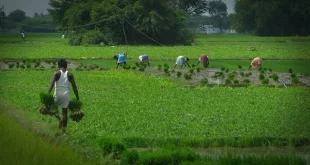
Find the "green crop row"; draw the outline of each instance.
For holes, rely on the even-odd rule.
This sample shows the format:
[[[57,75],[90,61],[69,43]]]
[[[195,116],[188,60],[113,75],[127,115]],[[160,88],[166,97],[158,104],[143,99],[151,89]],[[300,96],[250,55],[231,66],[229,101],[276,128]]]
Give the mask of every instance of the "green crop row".
[[[61,37],[54,34],[44,34],[40,33],[27,37],[27,41],[23,42],[17,42],[20,38],[9,37],[0,39],[0,54],[1,54],[0,58],[52,58],[102,58],[111,59],[115,54],[122,53],[127,53],[129,59],[136,58],[142,54],[148,54],[153,59],[175,59],[178,55],[183,55],[192,59],[196,59],[202,54],[208,54],[211,59],[251,59],[257,56],[266,59],[309,59],[310,45],[309,38],[288,37],[284,38],[271,38],[265,37],[263,38],[247,36],[216,37],[208,36],[197,36],[196,41],[196,45],[188,46],[128,46],[124,45],[114,46],[70,46],[66,43],[68,39],[62,40]]]
[[[93,140],[106,135],[119,137],[123,139],[138,138],[143,144],[143,139],[153,139],[160,141],[166,138],[181,138],[202,141],[209,139],[244,137],[282,137],[288,139],[310,137],[309,130],[310,125],[308,109],[310,105],[310,93],[309,88],[275,88],[253,87],[241,88],[219,87],[180,88],[173,82],[164,78],[148,75],[139,74],[129,71],[111,71],[74,72],[80,95],[81,100],[84,104],[85,119],[79,123],[70,122],[68,129],[74,138],[87,140],[87,136],[81,136],[87,134],[93,136]],[[9,100],[28,111],[39,114],[37,110],[40,105],[39,93],[47,90],[53,71],[11,71],[7,72],[1,71],[0,76],[2,77],[0,85],[1,98]],[[51,119],[48,117],[43,117],[42,121]]]

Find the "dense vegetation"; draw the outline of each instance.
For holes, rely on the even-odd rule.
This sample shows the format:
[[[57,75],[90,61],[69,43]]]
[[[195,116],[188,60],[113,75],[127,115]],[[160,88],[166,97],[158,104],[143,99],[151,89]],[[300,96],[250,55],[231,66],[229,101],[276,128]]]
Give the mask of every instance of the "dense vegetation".
[[[243,32],[252,33],[261,36],[292,36],[299,35],[306,36],[310,34],[310,1],[306,0],[298,0],[294,1],[290,0],[270,0],[266,1],[246,0],[236,0],[235,9],[235,14],[231,15],[233,23],[233,28],[239,32]]]

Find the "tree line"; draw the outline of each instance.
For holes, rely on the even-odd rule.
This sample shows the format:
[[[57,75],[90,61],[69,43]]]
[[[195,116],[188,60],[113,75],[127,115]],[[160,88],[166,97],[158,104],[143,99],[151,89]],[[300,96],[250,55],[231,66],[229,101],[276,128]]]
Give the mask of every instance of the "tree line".
[[[50,14],[39,13],[35,13],[33,17],[29,17],[25,15],[27,14],[22,10],[18,9],[11,12],[7,15],[4,11],[0,11],[0,16],[1,18],[0,23],[0,27],[1,29],[10,30],[14,30],[32,32],[56,32],[56,26],[57,26]]]
[[[303,36],[310,35],[310,0],[235,0],[235,13],[230,16],[233,23],[233,27],[237,32],[244,33],[248,33],[260,36],[292,36],[299,35]]]
[[[187,45],[193,43],[193,31],[188,25],[190,16],[197,15],[207,12],[214,15],[221,16],[227,16],[227,5],[220,0],[50,0],[48,4],[52,7],[48,11],[59,25],[58,30],[66,32],[70,31],[76,33],[71,39],[71,44],[91,44],[101,42],[109,45],[120,44],[159,44],[172,45],[183,44]],[[89,24],[89,26],[79,26],[79,25]],[[63,28],[61,27],[73,27],[71,28]]]

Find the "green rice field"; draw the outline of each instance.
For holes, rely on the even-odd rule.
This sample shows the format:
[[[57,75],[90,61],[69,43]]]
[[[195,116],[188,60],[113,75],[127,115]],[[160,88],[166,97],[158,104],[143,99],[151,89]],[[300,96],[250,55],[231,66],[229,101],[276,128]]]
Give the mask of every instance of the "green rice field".
[[[200,54],[207,53],[210,58],[210,68],[222,68],[237,69],[238,64],[247,69],[252,58],[257,56],[262,57],[264,66],[279,72],[287,72],[291,69],[296,73],[310,74],[310,37],[266,37],[262,38],[249,36],[198,36],[193,46],[96,46],[70,46],[63,40],[59,34],[27,34],[27,38],[24,43],[17,35],[11,34],[0,39],[0,60],[2,64],[13,61],[23,61],[39,59],[43,60],[65,58],[76,64],[95,65],[109,69],[105,70],[78,71],[69,67],[68,70],[73,72],[80,95],[80,99],[83,103],[82,110],[85,114],[84,118],[79,122],[75,122],[69,119],[67,132],[64,136],[57,128],[58,124],[56,117],[40,115],[39,110],[41,105],[39,92],[47,92],[53,73],[58,69],[54,68],[28,69],[0,69],[0,119],[0,129],[6,131],[5,122],[14,122],[7,127],[17,132],[26,131],[28,138],[17,139],[22,147],[29,148],[22,140],[31,141],[36,138],[43,138],[43,142],[51,142],[52,147],[47,145],[49,155],[53,155],[53,144],[58,144],[69,148],[76,152],[69,156],[73,165],[75,160],[87,161],[93,164],[310,164],[310,87],[304,86],[283,88],[275,87],[263,87],[252,85],[245,87],[199,86],[191,87],[181,86],[180,82],[166,76],[160,76],[153,74],[140,72],[135,70],[115,69],[115,61],[111,59],[114,54],[128,52],[128,63],[134,65],[140,54],[148,54],[151,59],[151,68],[166,64],[173,68],[175,58],[179,55],[184,55],[197,60]],[[21,155],[21,159],[27,159],[28,164],[34,164],[30,159],[38,160],[23,154],[24,150],[13,151],[14,143],[0,143],[2,148],[11,148],[6,155]],[[252,151],[239,153],[233,150],[241,150],[248,149]],[[27,149],[31,153],[41,152],[34,149]],[[12,157],[6,162],[12,162],[17,157]],[[51,158],[37,159],[50,162]],[[0,164],[4,161],[5,157],[0,157]],[[0,139],[6,139],[2,133]],[[74,98],[73,91],[70,98]],[[76,153],[80,155],[75,159]],[[17,128],[20,124],[24,127]],[[197,61],[193,60],[192,65]],[[0,155],[5,154],[0,151]]]

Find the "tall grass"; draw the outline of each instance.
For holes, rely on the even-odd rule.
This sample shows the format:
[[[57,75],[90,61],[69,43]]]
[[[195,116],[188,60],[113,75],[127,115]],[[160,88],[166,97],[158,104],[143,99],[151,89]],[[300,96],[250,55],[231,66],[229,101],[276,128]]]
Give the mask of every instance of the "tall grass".
[[[29,132],[14,121],[10,118],[0,109],[0,128],[1,132],[0,137],[0,164],[3,165],[23,164],[26,165],[40,165],[44,164],[49,165],[58,165],[62,164],[71,165],[80,165],[89,164],[81,156],[74,152],[70,148],[60,145],[56,145],[51,143],[46,139],[35,135],[31,132]]]

